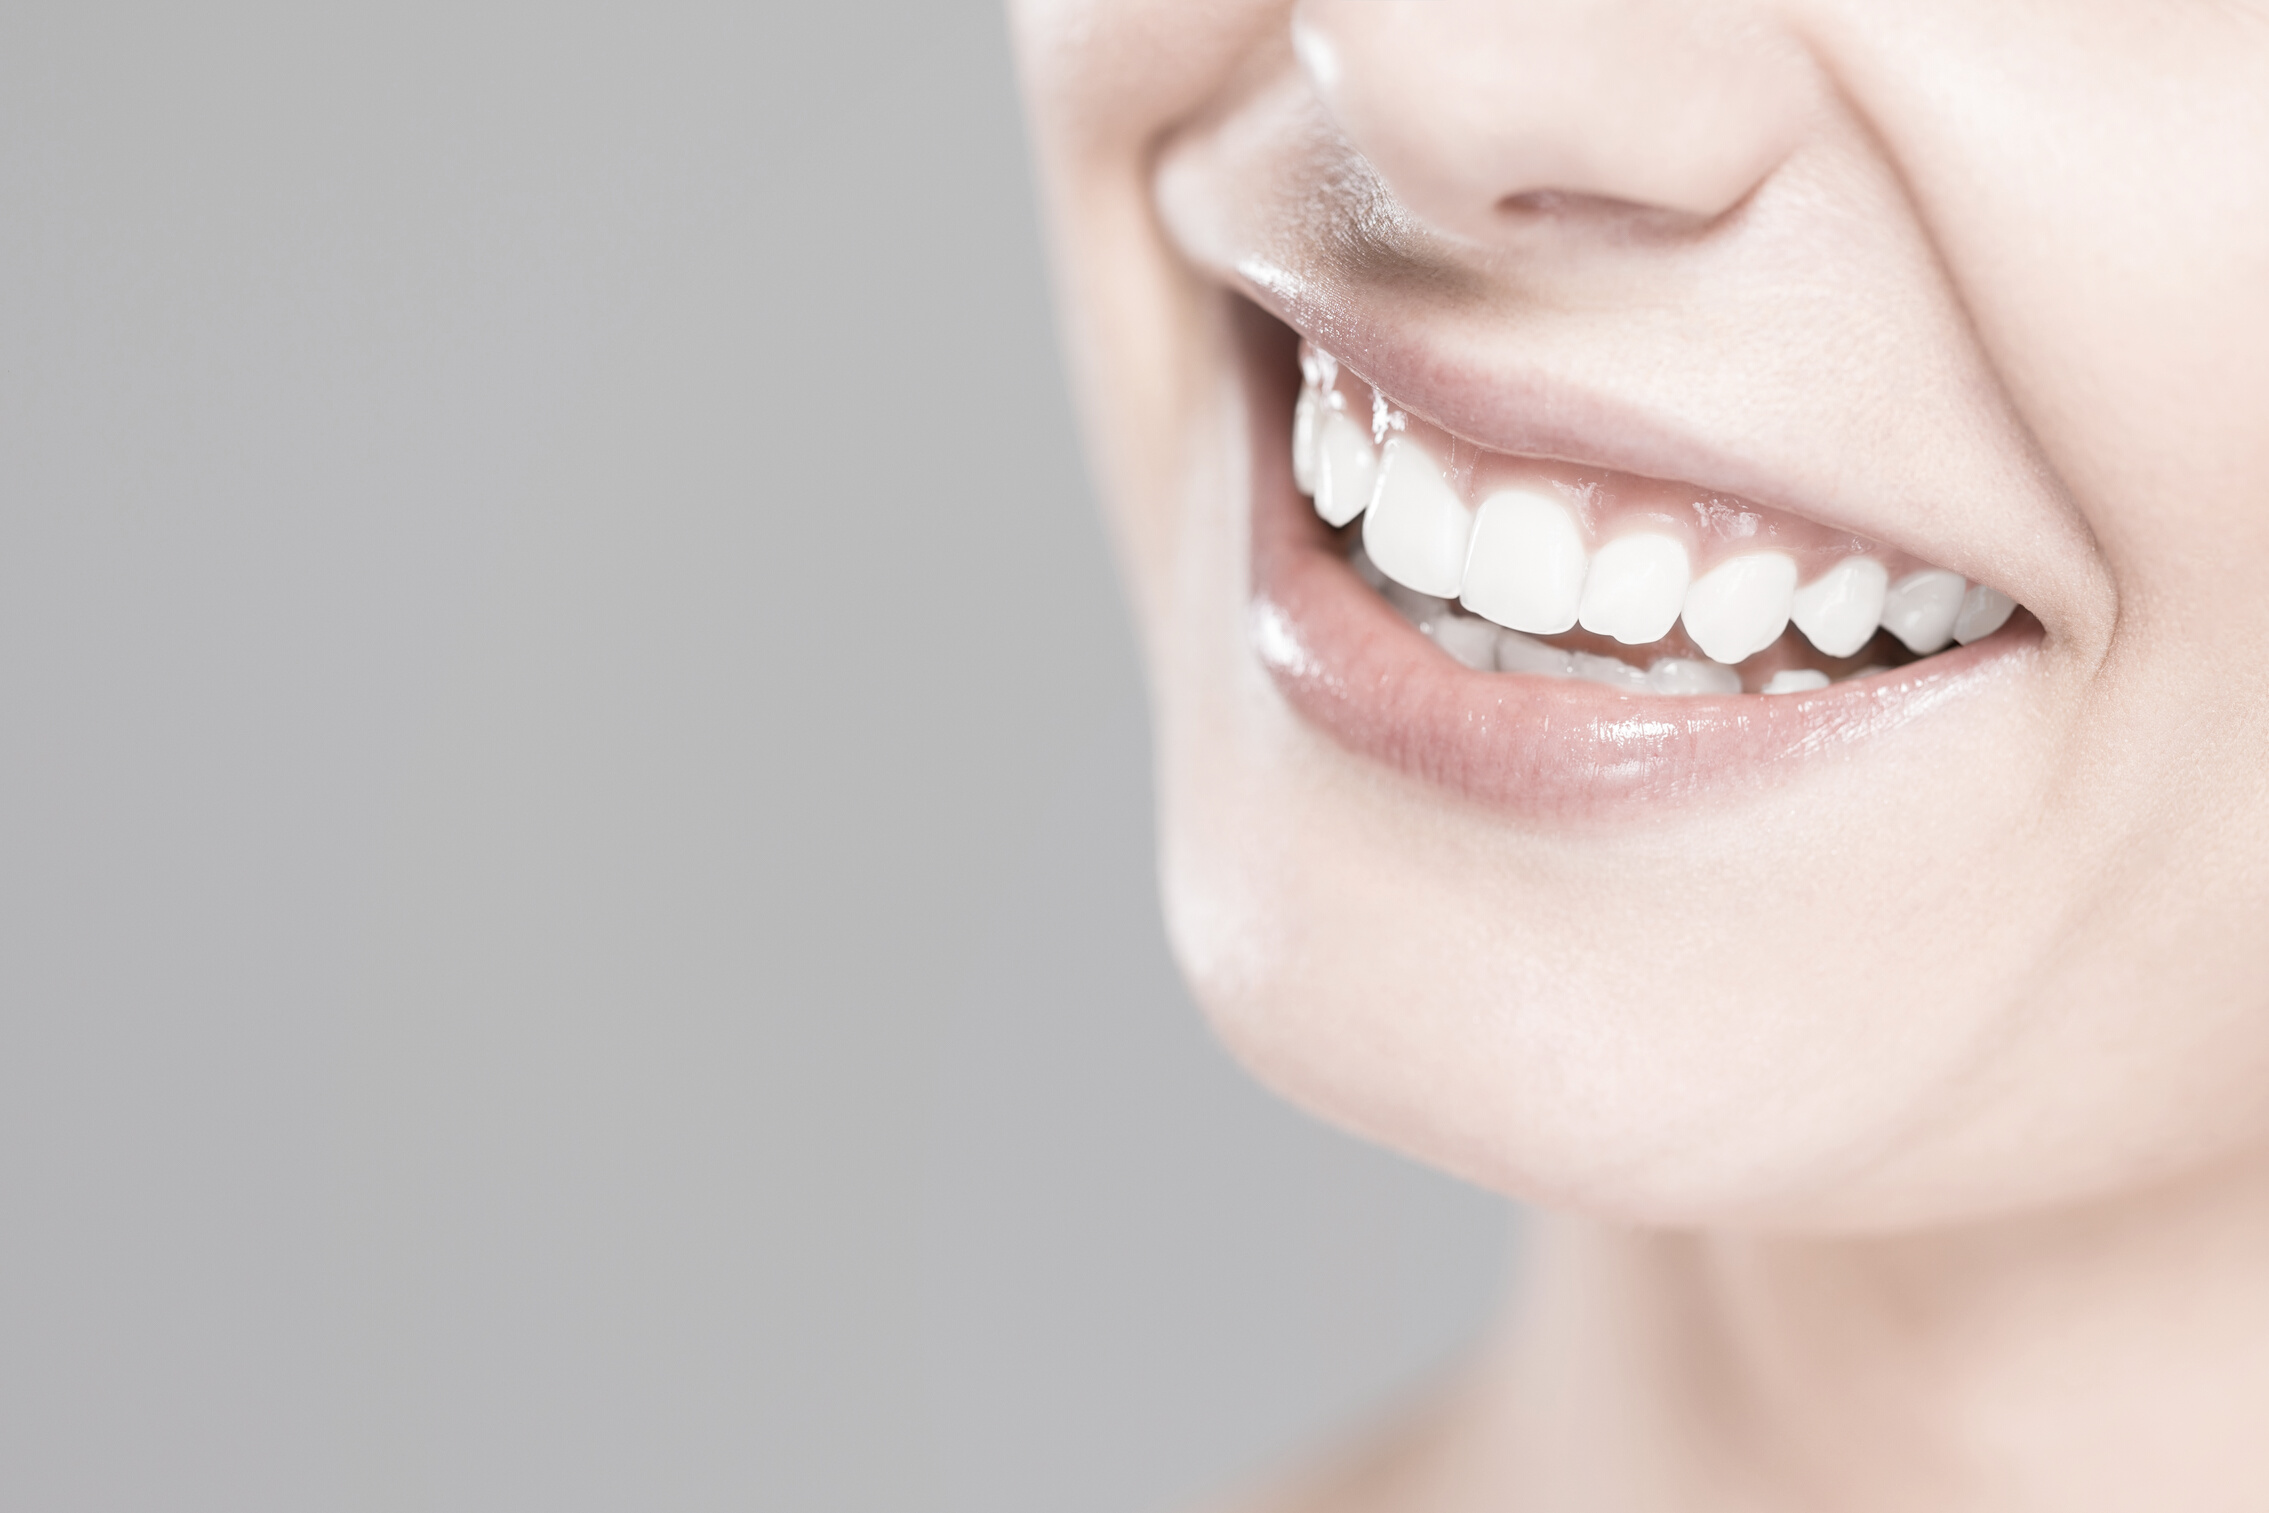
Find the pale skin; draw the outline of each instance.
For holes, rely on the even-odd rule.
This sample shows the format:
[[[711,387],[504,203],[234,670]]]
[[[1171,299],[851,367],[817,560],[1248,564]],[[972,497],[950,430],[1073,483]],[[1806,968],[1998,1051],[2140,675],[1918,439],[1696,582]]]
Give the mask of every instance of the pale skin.
[[[2269,1496],[2269,656],[2269,7],[2232,0],[1541,0],[1210,4],[1025,0],[1014,19],[1087,434],[1143,632],[1158,724],[1163,900],[1180,962],[1223,1039],[1266,1082],[1324,1117],[1537,1207],[1530,1256],[1503,1327],[1459,1379],[1362,1446],[1261,1496],[1267,1509],[2261,1509]],[[1296,331],[1483,445],[1734,490],[2004,588],[2029,617],[1896,717],[1770,759],[1704,760],[1634,798],[1541,764],[1536,783],[1382,752],[1299,701],[1255,641],[1274,453],[1290,413],[1247,375],[1288,357]],[[1456,726],[1461,685],[1445,681],[1432,718]],[[1325,607],[1278,637],[1332,632]]]

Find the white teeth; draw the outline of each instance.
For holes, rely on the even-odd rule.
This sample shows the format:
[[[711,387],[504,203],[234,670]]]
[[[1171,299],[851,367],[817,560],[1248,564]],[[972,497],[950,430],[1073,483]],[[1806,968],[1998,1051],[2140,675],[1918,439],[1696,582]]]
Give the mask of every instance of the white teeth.
[[[1648,686],[1656,693],[1671,695],[1739,694],[1742,690],[1740,677],[1732,668],[1698,660],[1679,658],[1660,658],[1651,665],[1647,673]]]
[[[1888,579],[1882,563],[1868,557],[1850,557],[1799,590],[1793,595],[1791,619],[1819,651],[1827,655],[1840,657],[1854,654],[1872,637],[1881,621]]]
[[[1423,630],[1454,659],[1472,670],[1489,671],[1496,667],[1498,630],[1486,621],[1467,615],[1444,615],[1427,623]]]
[[[1405,437],[1390,439],[1380,459],[1378,479],[1363,529],[1364,546],[1374,564],[1387,576],[1422,593],[1454,598],[1459,593],[1474,518],[1425,449]],[[1335,423],[1346,418],[1335,412],[1326,426],[1326,468],[1328,477]]]
[[[1781,635],[1789,619],[1797,575],[1796,561],[1781,552],[1746,553],[1722,563],[1690,586],[1681,614],[1688,634],[1703,653],[1715,663],[1734,664],[1767,647]]]
[[[1570,668],[1575,677],[1634,693],[1644,693],[1653,689],[1647,672],[1617,658],[1584,652],[1569,653]]]
[[[1318,514],[1333,527],[1345,526],[1370,504],[1380,463],[1365,429],[1339,409],[1322,412],[1313,480],[1313,496]]]
[[[1887,591],[1882,624],[1917,655],[1930,655],[1948,644],[1965,595],[1965,580],[1961,575],[1942,569],[1927,569],[1907,575]]]
[[[1463,568],[1461,601],[1473,612],[1515,630],[1535,634],[1556,634],[1574,627],[1585,581],[1586,555],[1582,535],[1570,511],[1549,497],[1520,490],[1504,490],[1490,496],[1479,508],[1472,531],[1470,551]]]
[[[2005,624],[2016,607],[2015,601],[1999,591],[1982,584],[1971,584],[1967,590],[1952,627],[1953,639],[1960,644],[1967,645],[1992,634]]]
[[[1820,653],[1839,658],[1856,655],[1881,627],[1920,657],[1994,635],[2019,607],[2007,594],[1944,569],[1915,570],[1892,584],[1884,564],[1872,556],[1850,555],[1799,588],[1797,560],[1785,551],[1752,551],[1721,562],[1696,580],[1687,542],[1660,531],[1629,531],[1590,553],[1575,513],[1546,487],[1503,487],[1470,508],[1411,422],[1374,388],[1370,428],[1355,420],[1337,389],[1338,365],[1328,354],[1303,344],[1300,359],[1304,380],[1292,418],[1292,468],[1296,487],[1312,495],[1318,515],[1335,528],[1365,517],[1351,563],[1364,582],[1386,593],[1399,611],[1466,667],[1581,678],[1632,692],[1730,694],[1742,691],[1737,665],[1775,643],[1792,622]],[[1530,638],[1581,629],[1635,647],[1660,641],[1681,622],[1700,658],[1659,658],[1644,672],[1616,658],[1562,650]],[[1807,668],[1774,673],[1762,690],[1779,695],[1828,687],[1830,675]]]
[[[1500,671],[1589,681],[1630,693],[1646,693],[1654,690],[1646,672],[1618,659],[1585,652],[1568,652],[1516,631],[1497,631],[1497,666]]]
[[[1570,653],[1517,632],[1501,631],[1498,636],[1497,663],[1499,670],[1512,673],[1524,673],[1554,677],[1574,676]]]
[[[1302,390],[1295,407],[1292,435],[1292,469],[1296,487],[1301,493],[1312,497],[1315,493],[1318,456],[1318,415],[1320,403],[1316,389],[1309,387]]]
[[[1610,636],[1625,644],[1646,644],[1661,639],[1676,623],[1686,596],[1691,569],[1685,545],[1671,537],[1652,532],[1622,536],[1604,545],[1592,560],[1583,588],[1579,622],[1585,630]]]

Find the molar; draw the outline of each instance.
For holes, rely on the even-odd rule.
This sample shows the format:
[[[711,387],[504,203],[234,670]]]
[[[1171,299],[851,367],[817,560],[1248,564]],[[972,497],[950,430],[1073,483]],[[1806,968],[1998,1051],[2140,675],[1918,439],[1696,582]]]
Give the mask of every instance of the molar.
[[[1586,553],[1581,533],[1570,511],[1546,495],[1510,488],[1493,494],[1479,507],[1462,576],[1461,602],[1470,610],[1511,629],[1532,634],[1556,634],[1574,627],[1586,577]]]
[[[1404,436],[1390,439],[1380,459],[1377,480],[1363,530],[1363,544],[1373,563],[1387,576],[1420,592],[1447,598],[1459,595],[1474,518],[1424,447]],[[1331,423],[1327,421],[1326,473],[1329,477]],[[1333,422],[1347,419],[1335,412]]]
[[[1856,653],[1873,635],[1881,622],[1888,583],[1887,572],[1880,562],[1868,557],[1848,557],[1793,595],[1791,619],[1819,651],[1839,658]]]
[[[1944,648],[1951,640],[1956,619],[1964,603],[1966,581],[1961,575],[1943,569],[1927,569],[1906,575],[1888,590],[1881,623],[1914,653],[1927,656]]]
[[[1758,552],[1730,558],[1693,583],[1686,595],[1682,616],[1688,635],[1709,659],[1720,664],[1734,664],[1774,643],[1789,621],[1798,570],[1794,559],[1781,552]]]
[[[1584,629],[1633,646],[1662,639],[1677,622],[1690,582],[1690,564],[1685,546],[1673,537],[1652,532],[1626,535],[1609,542],[1593,557],[1584,585],[1578,621]]]
[[[2015,601],[1999,591],[1982,584],[1970,584],[1953,624],[1952,635],[1957,644],[1967,645],[1991,635],[2005,624],[2016,608]]]

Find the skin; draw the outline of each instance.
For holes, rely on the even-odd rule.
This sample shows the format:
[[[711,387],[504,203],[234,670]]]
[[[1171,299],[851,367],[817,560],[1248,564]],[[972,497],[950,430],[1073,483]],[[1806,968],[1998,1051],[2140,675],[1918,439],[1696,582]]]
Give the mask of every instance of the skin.
[[[1158,722],[1163,898],[1179,960],[1223,1039],[1262,1079],[1325,1118],[1549,1211],[1506,1326],[1465,1376],[1367,1446],[1263,1499],[1282,1509],[2260,1508],[2269,1496],[2256,1430],[2269,1401],[2269,656],[2269,7],[2228,0],[1811,0],[1790,4],[1559,0],[1217,4],[1026,0],[1014,20],[1085,422],[1144,637]],[[2038,620],[1969,692],[1779,772],[1593,811],[1521,804],[1380,762],[1297,710],[1253,649],[1255,447],[1282,447],[1282,416],[1252,398],[1246,300],[1380,370],[1418,373],[1486,440],[1591,404],[1601,463],[1744,491],[2005,588]]]

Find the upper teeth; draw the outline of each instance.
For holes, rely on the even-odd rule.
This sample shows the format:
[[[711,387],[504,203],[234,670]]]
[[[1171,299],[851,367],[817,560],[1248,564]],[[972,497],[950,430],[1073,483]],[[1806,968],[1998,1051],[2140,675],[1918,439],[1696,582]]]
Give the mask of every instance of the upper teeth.
[[[1555,501],[1530,490],[1502,490],[1485,499],[1477,512],[1459,598],[1469,609],[1512,629],[1535,634],[1557,634],[1576,625],[1587,574],[1587,555],[1581,533],[1570,513]]]
[[[1677,622],[1686,600],[1690,579],[1690,562],[1684,543],[1657,532],[1639,532],[1608,541],[1591,559],[1584,583],[1579,622],[1585,630],[1607,635],[1625,644],[1646,644],[1663,638]]]
[[[1750,550],[1725,558],[1695,578],[1688,542],[1661,530],[1626,530],[1590,550],[1577,515],[1545,486],[1496,487],[1471,506],[1427,445],[1374,389],[1369,426],[1350,414],[1336,361],[1315,348],[1302,348],[1304,384],[1293,418],[1294,482],[1335,528],[1363,516],[1363,550],[1384,578],[1530,636],[1559,634],[1577,626],[1633,646],[1660,640],[1681,620],[1689,637],[1715,664],[1736,664],[1774,644],[1790,623],[1830,658],[1852,657],[1883,627],[1921,656],[1998,631],[2017,607],[2008,595],[1943,569],[1923,568],[1892,581],[1885,563],[1867,552],[1847,553],[1804,581],[1798,558],[1785,550]],[[1534,643],[1535,652],[1513,652],[1536,669],[1612,681],[1609,671],[1543,663],[1579,654]],[[1776,673],[1765,689],[1779,693],[1818,686],[1825,674]],[[1477,640],[1470,648],[1450,629],[1436,639],[1469,666],[1488,661]],[[1697,675],[1658,663],[1659,683],[1693,684]],[[1617,661],[1631,679],[1652,677]]]
[[[1800,630],[1822,651],[1835,657],[1855,654],[1873,635],[1882,618],[1889,576],[1881,563],[1869,557],[1851,557],[1797,590],[1792,600],[1792,617]]]

